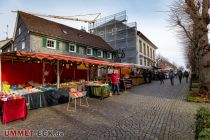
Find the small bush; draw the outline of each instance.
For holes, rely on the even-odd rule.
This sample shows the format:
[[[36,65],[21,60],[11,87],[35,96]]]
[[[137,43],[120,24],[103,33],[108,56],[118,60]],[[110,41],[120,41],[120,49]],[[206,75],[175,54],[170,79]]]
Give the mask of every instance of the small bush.
[[[198,97],[190,95],[188,95],[186,100],[190,102],[204,102],[203,98],[202,97]]]
[[[199,133],[198,138],[198,140],[210,140],[210,128],[205,128]]]
[[[210,95],[209,97],[208,92],[199,92],[189,91],[188,96],[186,98],[187,101],[192,102],[197,102],[204,103],[202,102],[209,103],[210,103]]]
[[[198,112],[196,116],[196,138],[199,140],[209,140],[210,138],[210,112],[208,108],[202,107]]]

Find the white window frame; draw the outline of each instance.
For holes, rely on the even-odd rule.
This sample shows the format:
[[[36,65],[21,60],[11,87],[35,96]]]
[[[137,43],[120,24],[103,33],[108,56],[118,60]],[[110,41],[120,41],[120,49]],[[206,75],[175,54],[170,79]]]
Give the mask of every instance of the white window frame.
[[[101,50],[97,50],[97,57],[103,57],[103,51]],[[98,51],[102,52],[101,53],[101,55],[98,55]]]
[[[46,45],[46,47],[52,49],[56,49],[56,40],[50,39],[47,38]],[[48,41],[53,41],[54,42],[54,46],[53,47],[49,47],[48,45]]]
[[[93,55],[93,49],[91,48],[87,48],[87,55]],[[92,50],[90,52],[92,53],[88,54],[88,49]]]
[[[107,53],[107,59],[112,59],[112,53],[108,52]],[[110,57],[108,57],[108,54],[110,54]]]
[[[75,54],[77,50],[75,49],[77,49],[75,44],[69,44],[69,52],[74,52]],[[72,45],[73,47],[74,45],[74,51],[73,51],[70,49]]]
[[[21,42],[21,48],[23,51],[26,47],[25,44],[25,40],[23,39]]]

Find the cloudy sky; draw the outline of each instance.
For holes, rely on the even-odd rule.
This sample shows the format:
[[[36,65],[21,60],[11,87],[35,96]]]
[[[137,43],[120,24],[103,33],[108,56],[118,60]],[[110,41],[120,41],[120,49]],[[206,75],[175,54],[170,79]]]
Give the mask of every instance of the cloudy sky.
[[[16,14],[9,11],[13,10],[20,10],[28,12],[41,13],[45,14],[60,15],[73,15],[93,13],[102,13],[101,17],[107,16],[116,13],[126,10],[128,17],[128,22],[132,22],[136,21],[138,30],[145,34],[158,48],[157,52],[166,57],[172,62],[174,62],[179,65],[185,66],[185,62],[184,57],[182,46],[179,41],[177,37],[175,32],[169,28],[168,17],[168,13],[163,11],[168,11],[168,7],[172,1],[170,0],[0,0],[0,40],[6,39],[6,33],[5,35],[7,25],[9,25],[8,33],[11,38],[14,31],[14,27],[16,18]],[[75,22],[71,21],[59,20],[55,21],[80,29],[84,25],[87,29],[87,23]],[[92,18],[91,16],[87,18]]]

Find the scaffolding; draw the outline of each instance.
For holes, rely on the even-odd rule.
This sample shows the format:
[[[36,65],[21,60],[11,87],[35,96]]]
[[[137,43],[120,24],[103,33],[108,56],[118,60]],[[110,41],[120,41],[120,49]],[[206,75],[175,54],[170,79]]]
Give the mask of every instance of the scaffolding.
[[[122,12],[99,19],[93,24],[94,23],[90,23],[88,27],[90,33],[97,35],[103,38],[110,46],[119,51],[123,51],[125,57],[120,59],[121,62],[132,63],[137,63],[137,38],[137,26],[136,22],[128,23],[127,22],[127,18],[126,11],[122,11]]]

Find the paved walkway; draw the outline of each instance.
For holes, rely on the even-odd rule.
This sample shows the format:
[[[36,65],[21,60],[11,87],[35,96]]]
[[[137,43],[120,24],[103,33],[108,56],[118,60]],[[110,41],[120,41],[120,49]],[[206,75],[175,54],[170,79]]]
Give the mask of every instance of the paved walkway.
[[[39,130],[41,129],[63,131],[65,136],[61,139],[74,140],[110,140],[114,139],[119,140],[193,140],[195,127],[194,124],[196,111],[202,104],[189,103],[184,100],[186,96],[187,85],[183,83],[180,85],[176,80],[174,86],[171,86],[168,80],[166,80],[164,85],[160,85],[159,81],[152,82],[152,84],[147,84],[135,87],[119,96],[114,94],[114,96],[101,101],[93,98],[89,99],[90,108],[80,107],[79,108],[76,113],[66,111],[66,104],[45,108],[33,110],[30,110],[26,121],[15,121],[5,125],[0,125],[1,132],[0,136],[2,136],[4,131],[3,130],[19,129],[30,130]],[[35,136],[29,139],[37,139]]]

